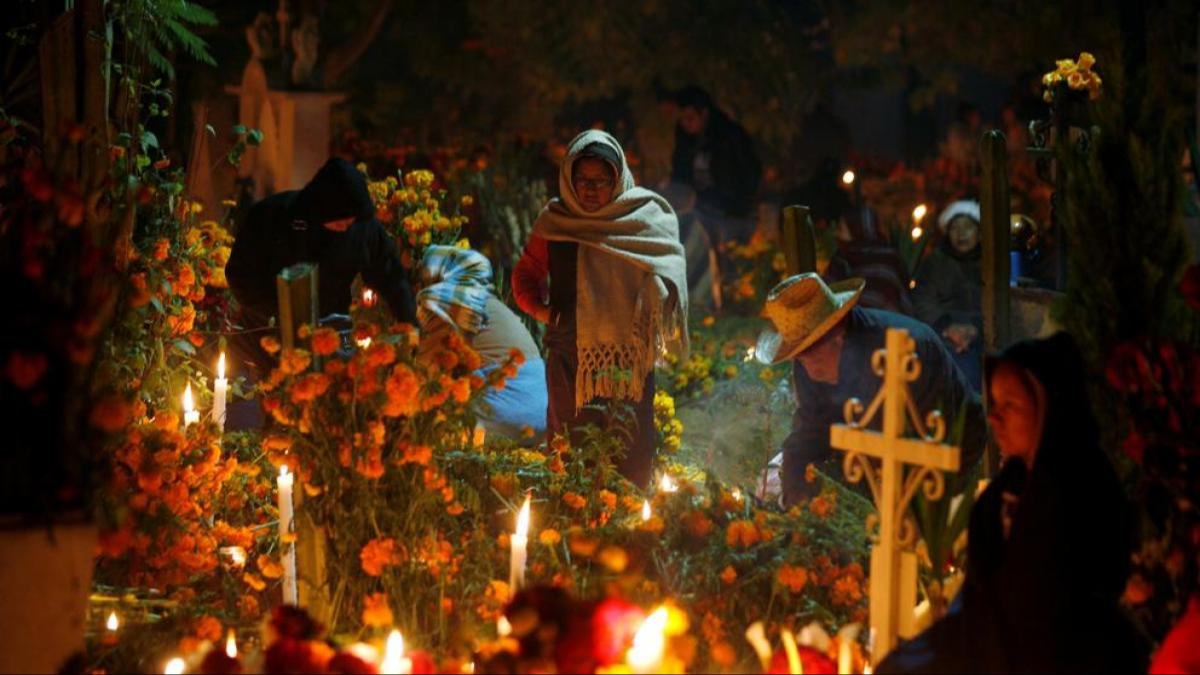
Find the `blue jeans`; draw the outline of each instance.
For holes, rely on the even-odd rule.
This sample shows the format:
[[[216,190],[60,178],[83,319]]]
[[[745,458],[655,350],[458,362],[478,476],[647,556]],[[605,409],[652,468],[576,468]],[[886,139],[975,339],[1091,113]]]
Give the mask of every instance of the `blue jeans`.
[[[478,423],[485,429],[489,437],[495,436],[533,444],[541,441],[546,432],[548,403],[544,360],[534,359],[527,362],[518,372],[516,377],[509,380],[503,390],[488,389],[475,411]],[[476,372],[485,377],[499,366],[493,365]],[[524,433],[527,428],[533,431],[532,437]]]

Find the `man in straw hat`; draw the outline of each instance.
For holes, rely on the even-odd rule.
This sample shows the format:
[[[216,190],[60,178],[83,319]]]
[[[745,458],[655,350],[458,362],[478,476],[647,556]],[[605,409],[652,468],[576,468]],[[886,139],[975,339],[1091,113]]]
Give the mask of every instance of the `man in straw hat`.
[[[833,458],[829,443],[831,425],[844,422],[843,405],[849,398],[871,399],[883,384],[871,367],[872,354],[884,347],[888,328],[904,329],[913,337],[921,364],[920,377],[909,386],[918,410],[926,412],[936,408],[944,412],[948,430],[958,429],[957,416],[964,414],[962,439],[949,438],[962,446],[964,471],[969,471],[981,457],[987,431],[982,404],[941,340],[929,327],[901,314],[856,306],[865,286],[865,280],[854,278],[828,285],[818,274],[808,273],[788,278],[769,294],[763,314],[774,325],[759,338],[757,353],[759,360],[771,365],[792,361],[797,406],[792,431],[783,444],[782,483],[784,502],[788,507],[815,494],[817,487],[806,480],[807,469],[811,464],[834,476],[842,475],[837,466],[823,466]]]

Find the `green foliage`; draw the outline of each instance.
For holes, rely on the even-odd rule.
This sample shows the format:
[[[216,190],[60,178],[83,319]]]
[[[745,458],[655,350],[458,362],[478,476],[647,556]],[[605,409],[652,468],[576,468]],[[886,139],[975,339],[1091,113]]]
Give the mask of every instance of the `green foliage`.
[[[197,3],[186,0],[124,0],[113,4],[112,16],[127,41],[143,53],[150,65],[170,78],[174,77],[175,69],[164,51],[169,52],[180,49],[199,62],[211,65],[216,65],[205,41],[193,32],[193,26],[216,26],[217,16],[210,10]]]

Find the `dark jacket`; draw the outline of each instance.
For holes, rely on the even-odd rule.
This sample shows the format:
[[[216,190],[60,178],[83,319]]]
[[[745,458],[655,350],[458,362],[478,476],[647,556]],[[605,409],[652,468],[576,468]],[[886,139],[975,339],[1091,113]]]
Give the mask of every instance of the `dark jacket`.
[[[969,253],[962,254],[953,249],[948,238],[944,238],[941,244],[922,265],[915,276],[916,286],[912,294],[915,316],[939,333],[952,324],[967,324],[983,330],[982,304],[982,277],[981,264],[982,248],[978,247]]]
[[[1068,672],[1146,672],[1148,653],[1118,606],[1129,574],[1132,520],[1126,497],[1110,461],[1099,447],[1099,436],[1085,385],[1085,373],[1077,347],[1069,336],[1063,334],[1044,340],[1019,343],[999,357],[1026,369],[1045,389],[1044,431],[1032,471],[1020,460],[1009,460],[981,496],[970,515],[967,575],[960,602],[951,614],[889,658],[879,672]],[[1004,532],[1004,517],[1009,518],[1009,533]],[[991,372],[997,359],[988,361]]]
[[[939,337],[926,326],[908,317],[885,311],[856,307],[847,315],[845,340],[836,385],[814,382],[797,360],[792,368],[798,406],[793,419],[793,428],[783,445],[784,462],[782,476],[785,503],[790,504],[811,495],[816,488],[805,481],[805,472],[810,463],[822,468],[830,459],[837,463],[827,468],[832,476],[841,477],[842,452],[832,453],[830,446],[830,426],[845,422],[843,411],[845,402],[852,397],[869,403],[882,386],[882,380],[871,368],[872,354],[885,347],[886,331],[890,328],[905,329],[914,340],[921,365],[920,377],[909,386],[917,408],[923,415],[935,409],[942,411],[949,429],[954,429],[960,412],[966,415],[961,443],[963,473],[968,472],[981,458],[986,438],[986,423],[983,406]],[[882,414],[873,422],[873,428],[882,429]]]
[[[242,307],[244,322],[249,329],[265,326],[278,311],[276,276],[282,269],[301,262],[319,263],[320,316],[347,313],[351,302],[351,290],[355,277],[361,274],[365,283],[387,301],[397,320],[416,324],[415,304],[407,274],[394,241],[374,215],[375,210],[362,174],[345,160],[329,160],[304,190],[279,193],[255,204],[239,226],[226,273],[232,291]],[[344,233],[329,231],[323,223],[353,216],[356,220]]]
[[[752,213],[761,178],[762,170],[751,139],[744,129],[718,110],[711,108],[707,127],[702,134],[695,136],[684,132],[680,126],[676,128],[675,147],[672,158],[672,179],[696,188],[698,205],[710,207],[727,216],[748,218]],[[712,185],[698,185],[694,171],[695,157],[702,152],[708,152]]]

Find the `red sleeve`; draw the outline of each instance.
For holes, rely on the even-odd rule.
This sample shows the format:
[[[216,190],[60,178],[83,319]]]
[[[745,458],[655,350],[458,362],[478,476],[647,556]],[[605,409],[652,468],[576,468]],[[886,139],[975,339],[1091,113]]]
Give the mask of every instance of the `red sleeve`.
[[[513,272],[512,284],[515,300],[522,311],[532,316],[537,316],[540,311],[544,311],[547,285],[546,280],[549,274],[549,249],[547,240],[539,236],[535,235],[530,238],[524,251]]]

